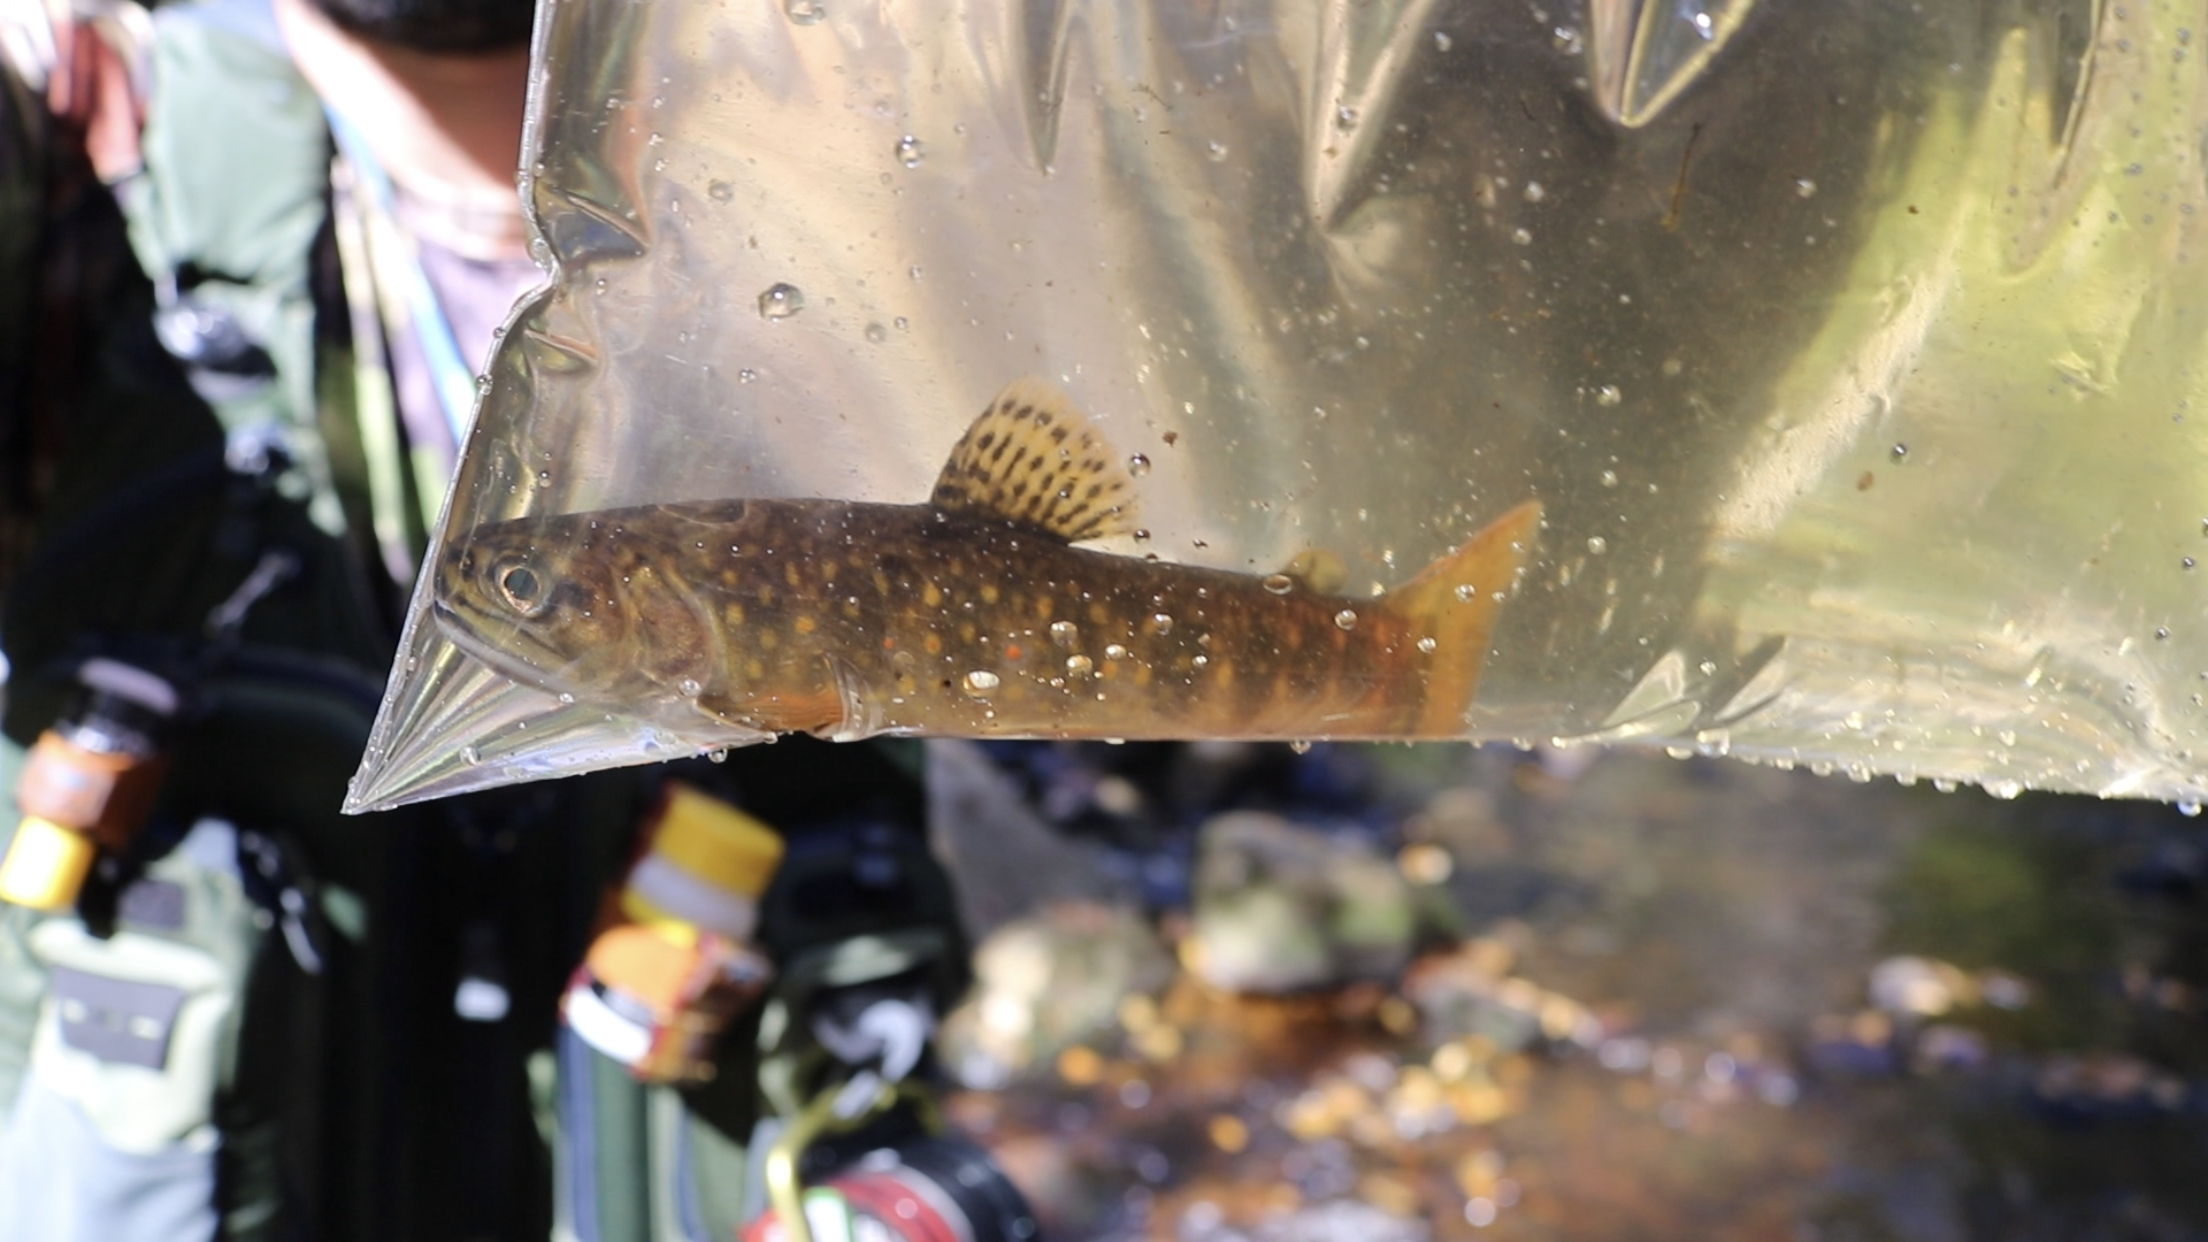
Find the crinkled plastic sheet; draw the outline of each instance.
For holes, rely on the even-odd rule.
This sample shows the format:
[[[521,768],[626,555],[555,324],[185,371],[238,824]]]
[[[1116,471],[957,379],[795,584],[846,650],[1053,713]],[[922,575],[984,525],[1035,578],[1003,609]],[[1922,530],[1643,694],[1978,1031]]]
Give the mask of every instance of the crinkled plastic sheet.
[[[558,0],[542,12],[524,187],[552,279],[503,336],[438,542],[449,553],[496,520],[735,496],[920,503],[965,426],[1008,380],[1039,375],[1064,389],[1118,455],[1148,459],[1137,486],[1147,539],[1107,539],[1100,551],[1262,576],[1317,548],[1358,598],[1397,584],[1524,500],[1545,514],[1523,581],[1500,611],[1465,737],[1631,742],[1870,772],[2197,801],[2208,637],[2195,558],[2208,554],[2202,391],[2204,55],[2177,4],[1976,3],[1929,20],[1911,5],[1328,3],[619,3]],[[579,697],[509,678],[453,646],[426,574],[351,809],[759,740],[702,713]]]

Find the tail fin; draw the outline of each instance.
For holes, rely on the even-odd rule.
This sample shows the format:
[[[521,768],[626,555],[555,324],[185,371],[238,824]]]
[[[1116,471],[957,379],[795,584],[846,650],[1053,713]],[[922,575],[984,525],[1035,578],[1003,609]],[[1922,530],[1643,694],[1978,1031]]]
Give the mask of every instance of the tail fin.
[[[1503,598],[1513,587],[1538,530],[1542,511],[1539,502],[1529,501],[1515,507],[1384,598],[1388,607],[1409,622],[1413,635],[1435,639],[1434,651],[1423,662],[1427,682],[1422,704],[1410,730],[1412,736],[1453,737],[1461,734],[1488,650],[1490,631]]]

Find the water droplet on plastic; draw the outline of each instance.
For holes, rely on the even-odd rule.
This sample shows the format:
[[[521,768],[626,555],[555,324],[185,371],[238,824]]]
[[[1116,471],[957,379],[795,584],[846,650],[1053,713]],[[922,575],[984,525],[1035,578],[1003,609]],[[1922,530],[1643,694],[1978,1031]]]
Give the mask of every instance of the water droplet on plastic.
[[[1529,245],[1534,238],[1529,230],[1521,227],[1513,230],[1511,237],[1512,242],[1522,246]]]
[[[709,183],[708,190],[709,197],[715,201],[725,203],[731,201],[734,196],[734,189],[733,184],[725,180],[715,180]]]
[[[1985,786],[1987,793],[1999,800],[2012,800],[2018,797],[2023,791],[2022,783],[2014,780],[1989,781]]]
[[[1076,654],[1067,658],[1066,663],[1066,670],[1070,676],[1081,677],[1089,675],[1093,669],[1093,663],[1090,658],[1085,655]]]
[[[1438,641],[1433,636],[1425,636],[1418,640],[1416,646],[1421,653],[1430,654],[1438,649]]]
[[[802,26],[816,24],[827,16],[826,6],[817,0],[785,0],[784,11],[787,18],[794,24]]]
[[[1622,392],[1616,385],[1603,385],[1596,390],[1596,400],[1598,405],[1604,407],[1616,407],[1622,403]]]
[[[880,344],[888,339],[888,329],[879,322],[869,322],[864,329],[865,337],[870,343]]]
[[[1291,751],[1298,755],[1308,754],[1313,749],[1313,743],[1308,740],[1293,740],[1288,744]]]
[[[473,746],[463,746],[459,752],[459,757],[463,763],[469,766],[479,765],[482,761],[482,757],[478,749]]]
[[[1586,547],[1591,554],[1600,555],[1607,551],[1607,542],[1605,538],[1599,535],[1589,537],[1586,542]]]
[[[1807,178],[1797,178],[1794,184],[1796,193],[1800,197],[1805,199],[1815,196],[1818,187],[1814,180]]]
[[[2167,640],[2170,636],[2170,630],[2166,627],[2158,627],[2155,632],[2155,636],[2158,641],[2162,641]]]
[[[1522,197],[1529,203],[1540,203],[1545,199],[1546,191],[1540,183],[1529,181],[1522,191]]]
[[[1280,573],[1274,573],[1262,579],[1261,586],[1268,592],[1275,595],[1285,595],[1292,592],[1295,584],[1293,579],[1288,575]]]
[[[1351,609],[1342,609],[1334,615],[1334,622],[1338,627],[1346,632],[1354,629],[1358,620],[1357,613]]]
[[[696,679],[686,678],[679,682],[677,688],[680,695],[685,698],[696,698],[702,691],[702,685]]]
[[[1334,118],[1337,128],[1345,131],[1354,129],[1359,119],[1358,111],[1354,108],[1345,105],[1337,107]]]
[[[540,485],[549,485],[552,479],[551,471],[547,470],[540,470],[537,475],[537,480]]]
[[[1208,156],[1212,162],[1223,162],[1228,158],[1229,152],[1228,147],[1221,143],[1214,141],[1207,143]]]
[[[1606,488],[1615,488],[1619,482],[1618,476],[1614,470],[1605,470],[1600,473],[1599,480],[1602,486]]]
[[[2193,557],[2188,556],[2181,558],[2181,568],[2185,570],[2191,570],[2195,568],[2196,563]]]
[[[1471,584],[1460,584],[1454,588],[1455,597],[1461,602],[1468,603],[1473,602],[1477,599],[1478,593],[1477,585]]]
[[[1128,459],[1127,466],[1130,474],[1138,478],[1147,475],[1151,468],[1150,458],[1140,452],[1132,454]]]
[[[900,163],[908,169],[917,167],[924,158],[923,144],[915,137],[909,134],[902,137],[896,145],[896,155]]]
[[[1948,778],[1936,778],[1931,782],[1935,790],[1944,793],[1954,793],[1958,787],[1958,782]]]
[[[563,705],[572,705],[576,700],[574,694],[567,692],[561,692],[557,697],[559,702]]]
[[[804,308],[805,300],[801,289],[785,282],[777,282],[759,295],[758,305],[761,316],[769,320],[782,320],[796,315]]]
[[[1897,442],[1891,447],[1890,456],[1894,461],[1899,462],[1906,458],[1909,451],[1906,444]]]
[[[1146,529],[1136,529],[1132,534],[1133,540],[1137,542],[1146,542],[1150,540],[1152,536],[1150,530]]]
[[[749,384],[759,379],[759,374],[754,368],[744,367],[737,372],[738,383]]]
[[[909,329],[909,321],[906,317],[898,316],[892,322],[894,327],[900,331],[905,331]]]
[[[1128,651],[1123,645],[1117,643],[1107,644],[1104,650],[1105,659],[1114,661],[1127,659]]]
[[[486,375],[477,377],[475,381],[475,388],[478,395],[484,395],[490,391],[491,383],[490,378]]]
[[[1149,622],[1151,630],[1158,635],[1167,635],[1173,630],[1174,620],[1171,615],[1162,612],[1153,615]]]

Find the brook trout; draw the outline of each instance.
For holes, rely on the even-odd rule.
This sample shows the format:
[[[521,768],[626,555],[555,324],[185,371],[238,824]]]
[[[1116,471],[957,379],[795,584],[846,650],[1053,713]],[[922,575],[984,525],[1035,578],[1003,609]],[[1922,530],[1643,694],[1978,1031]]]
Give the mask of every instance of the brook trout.
[[[1540,520],[1538,504],[1522,503],[1399,587],[1375,599],[1330,594],[1289,573],[1260,576],[1113,555],[1074,545],[1135,529],[1135,485],[1119,458],[1061,392],[1039,380],[1019,380],[998,395],[956,444],[927,504],[899,505],[816,499],[732,499],[655,505],[488,523],[445,550],[436,567],[433,614],[458,647],[519,681],[645,719],[706,717],[748,729],[853,737],[885,731],[972,735],[1165,738],[1451,737],[1462,732],[1499,604],[1513,585]]]

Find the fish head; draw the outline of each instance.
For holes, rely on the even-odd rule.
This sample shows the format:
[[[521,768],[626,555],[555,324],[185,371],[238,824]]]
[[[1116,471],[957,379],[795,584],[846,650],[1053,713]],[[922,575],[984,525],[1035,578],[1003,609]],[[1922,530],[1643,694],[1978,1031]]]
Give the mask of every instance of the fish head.
[[[695,686],[708,677],[713,665],[712,636],[679,572],[680,556],[654,533],[646,516],[597,513],[486,523],[447,545],[438,556],[431,607],[438,624],[457,647],[515,680],[579,699],[634,707],[638,700]]]

